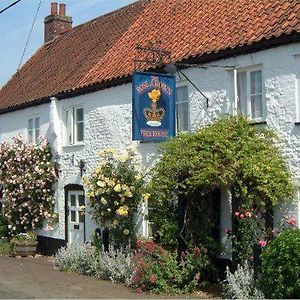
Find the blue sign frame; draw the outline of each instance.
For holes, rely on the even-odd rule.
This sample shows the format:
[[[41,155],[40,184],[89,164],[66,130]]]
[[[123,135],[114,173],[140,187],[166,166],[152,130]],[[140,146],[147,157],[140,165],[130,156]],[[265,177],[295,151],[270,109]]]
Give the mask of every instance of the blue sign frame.
[[[171,137],[175,136],[175,118],[176,84],[176,80],[175,75],[162,74],[145,72],[135,72],[133,75],[132,95],[133,93],[132,112],[132,136],[133,140],[146,141],[163,141]]]

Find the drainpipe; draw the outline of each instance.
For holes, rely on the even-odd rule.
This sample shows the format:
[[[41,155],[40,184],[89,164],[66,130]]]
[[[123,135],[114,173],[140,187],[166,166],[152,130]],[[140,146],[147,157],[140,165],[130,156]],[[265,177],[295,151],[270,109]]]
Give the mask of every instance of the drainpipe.
[[[237,79],[237,69],[235,68],[233,69],[234,79],[234,100],[233,115],[236,115],[238,111],[238,96]]]
[[[51,135],[49,138],[49,141],[53,147],[54,152],[58,154],[58,156],[61,152],[61,142],[62,137],[61,126],[58,109],[58,102],[57,98],[51,96],[50,100],[51,100],[49,116],[50,121]]]

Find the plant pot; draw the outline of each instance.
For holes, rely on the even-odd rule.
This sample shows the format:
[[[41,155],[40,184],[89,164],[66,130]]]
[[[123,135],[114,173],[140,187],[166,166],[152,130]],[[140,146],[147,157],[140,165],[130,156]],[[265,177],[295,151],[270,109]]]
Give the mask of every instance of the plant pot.
[[[36,254],[37,246],[37,242],[28,243],[17,243],[19,242],[15,243],[15,256],[21,256],[23,257],[32,256]]]

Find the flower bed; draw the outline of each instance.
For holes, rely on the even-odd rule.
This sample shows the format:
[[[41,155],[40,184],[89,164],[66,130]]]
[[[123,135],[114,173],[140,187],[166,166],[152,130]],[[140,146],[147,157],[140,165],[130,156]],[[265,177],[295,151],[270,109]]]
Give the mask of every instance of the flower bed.
[[[66,248],[61,249],[55,257],[55,267],[62,271],[72,271],[110,281],[123,284],[135,288],[137,292],[147,291],[166,294],[187,293],[193,292],[206,284],[205,277],[205,273],[210,267],[209,261],[205,249],[201,249],[197,247],[189,251],[184,252],[178,262],[176,252],[168,252],[160,246],[156,244],[151,240],[146,241],[138,240],[136,250],[124,249],[126,250],[118,250],[111,247],[107,253],[94,247],[83,245],[71,245]]]

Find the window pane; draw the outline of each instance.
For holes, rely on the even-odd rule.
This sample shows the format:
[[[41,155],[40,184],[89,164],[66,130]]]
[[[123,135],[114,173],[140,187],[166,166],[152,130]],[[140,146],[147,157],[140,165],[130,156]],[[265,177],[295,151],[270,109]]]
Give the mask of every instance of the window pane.
[[[76,123],[76,132],[77,142],[79,142],[83,141],[84,133],[83,134],[84,124],[82,122],[80,123]]]
[[[29,119],[28,126],[28,130],[33,130],[33,119]]]
[[[247,114],[247,79],[246,72],[240,72],[239,74],[238,72],[237,80],[238,98],[238,111],[242,114],[246,116]]]
[[[76,206],[76,196],[74,195],[70,195],[71,202],[71,206]]]
[[[76,211],[72,210],[71,211],[71,222],[75,222],[76,220]]]
[[[31,143],[33,142],[33,131],[31,130],[29,131],[28,132],[28,142]]]
[[[35,129],[35,142],[37,143],[39,141],[40,131],[38,128],[36,131]]]
[[[261,118],[263,117],[262,112],[262,95],[258,95],[254,96],[251,96],[251,117],[254,118]]]
[[[76,122],[84,121],[83,120],[83,108],[80,108],[76,109]]]
[[[40,119],[39,118],[35,118],[35,128],[36,130],[40,128]]]
[[[187,102],[183,102],[181,103],[177,103],[176,117],[177,125],[177,130],[178,132],[183,131],[187,131],[189,130],[188,117],[188,104]]]
[[[85,204],[85,200],[84,202],[85,198],[84,195],[79,195],[79,206],[84,206]]]
[[[183,87],[178,87],[176,90],[176,101],[177,103],[180,102],[188,101],[188,97],[187,86],[181,86]]]
[[[79,212],[79,222],[84,223],[84,212]]]
[[[260,70],[256,71],[250,72],[250,93],[253,94],[258,94],[262,93],[262,80],[261,71]]]
[[[73,134],[72,133],[72,111],[70,110],[68,111],[66,111],[66,132],[67,144],[72,144],[72,138]]]

